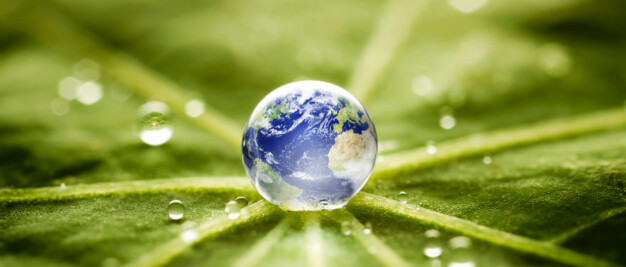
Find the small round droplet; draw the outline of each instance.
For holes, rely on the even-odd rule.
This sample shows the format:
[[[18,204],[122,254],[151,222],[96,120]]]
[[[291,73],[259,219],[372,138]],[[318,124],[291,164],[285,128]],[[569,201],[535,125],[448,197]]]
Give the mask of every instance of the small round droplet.
[[[408,200],[408,196],[406,192],[402,191],[398,194],[398,201],[403,204],[406,204]]]
[[[199,237],[199,236],[198,232],[194,229],[190,229],[185,231],[181,234],[181,239],[182,239],[184,243],[188,244],[192,243],[198,239]]]
[[[437,148],[434,141],[430,140],[426,142],[426,152],[429,154],[433,154],[437,153]]]
[[[435,258],[439,257],[443,253],[442,242],[440,239],[440,235],[439,231],[434,229],[431,229],[427,231],[426,230],[425,235],[426,239],[425,244],[423,251],[423,253],[426,257],[431,258]]]
[[[182,219],[184,215],[184,206],[180,200],[173,200],[169,202],[168,209],[168,214],[170,219],[174,221],[177,221]]]
[[[241,209],[239,205],[236,201],[230,201],[226,204],[225,208],[225,212],[230,219],[235,219],[239,218],[241,213],[240,214]]]
[[[473,254],[471,250],[471,241],[469,238],[462,236],[452,238],[449,242],[449,245],[451,249],[450,258],[450,262],[448,267],[474,267],[475,265],[473,257]]]
[[[343,221],[341,225],[341,232],[345,235],[347,236],[352,234],[353,230],[353,223],[349,221]]]
[[[156,101],[150,101],[140,107],[139,111],[142,117],[140,121],[140,129],[139,138],[145,143],[152,146],[159,146],[169,141],[173,134],[173,128],[170,124],[169,117],[167,116],[169,109],[166,104]]]
[[[185,111],[187,115],[194,118],[199,116],[203,114],[205,110],[205,105],[202,101],[197,99],[193,99],[193,100],[188,101],[185,106]]]
[[[240,208],[244,208],[244,207],[248,206],[249,202],[248,199],[242,196],[240,196],[235,199],[235,200]]]
[[[367,222],[368,223],[365,223],[363,231],[364,234],[368,235],[372,233],[372,227],[371,223]]]
[[[482,162],[486,165],[490,165],[492,162],[492,158],[489,156],[484,156],[482,161],[484,161]]]
[[[440,120],[440,127],[446,130],[449,130],[455,127],[456,125],[456,120],[453,116],[449,115],[444,115],[446,116],[442,116]]]

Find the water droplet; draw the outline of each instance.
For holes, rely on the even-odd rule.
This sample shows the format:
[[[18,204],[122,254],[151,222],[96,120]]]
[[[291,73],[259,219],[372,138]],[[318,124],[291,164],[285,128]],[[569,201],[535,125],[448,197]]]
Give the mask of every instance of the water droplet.
[[[547,75],[554,77],[562,77],[569,73],[572,67],[571,59],[567,50],[564,46],[557,44],[553,43],[549,43],[540,47],[537,52],[538,60],[539,65]]]
[[[398,193],[398,199],[397,199],[400,203],[405,204],[406,204],[408,200],[408,196],[406,192],[402,191]]]
[[[411,83],[412,88],[411,88],[413,93],[419,96],[425,96],[431,93],[434,89],[434,85],[432,79],[426,76],[417,76],[417,77],[413,79],[412,84]]]
[[[492,163],[492,158],[489,156],[484,156],[482,161],[483,161],[484,164],[489,165]]]
[[[158,146],[167,142],[173,136],[173,128],[170,124],[168,116],[169,108],[164,103],[156,101],[150,101],[140,107],[139,111],[142,116],[140,123],[141,130],[139,134],[140,139],[145,143],[149,145]]]
[[[194,229],[184,231],[181,235],[181,240],[182,238],[183,242],[188,244],[192,243],[198,239],[199,237],[199,236],[198,232]]]
[[[56,115],[61,116],[67,113],[70,109],[70,105],[69,101],[63,98],[56,98],[50,103],[51,111]]]
[[[87,58],[86,58],[77,62],[74,66],[74,76],[83,81],[90,81],[97,80],[100,75],[100,68],[99,64],[92,60]]]
[[[241,208],[242,208],[246,207],[249,203],[248,199],[242,196],[240,196],[236,198],[235,201],[239,206]]]
[[[474,12],[479,9],[488,2],[486,1],[488,0],[448,0],[448,4],[455,9],[463,13],[469,14],[470,13]]]
[[[426,152],[429,154],[433,154],[437,153],[437,147],[435,146],[435,142],[431,140],[428,140],[426,144]]]
[[[168,209],[168,214],[170,219],[176,221],[180,220],[183,218],[184,212],[184,206],[180,200],[173,200],[169,202]]]
[[[77,97],[77,90],[81,83],[81,81],[73,77],[67,77],[65,78],[59,82],[58,89],[58,94],[62,97],[68,100],[71,100]]]
[[[426,257],[431,258],[436,258],[442,255],[443,249],[442,242],[439,237],[440,237],[440,233],[439,231],[434,229],[431,229],[425,232],[426,241],[425,239],[425,245],[423,251],[423,253]]]
[[[77,87],[76,99],[80,102],[86,105],[91,105],[97,103],[102,97],[102,89],[101,85],[92,81],[83,83]]]
[[[471,241],[469,238],[462,236],[458,236],[453,238],[449,240],[449,245],[451,249],[450,258],[450,262],[448,267],[474,267],[475,265],[473,258],[473,254],[471,250]]]
[[[225,208],[225,212],[230,219],[235,219],[239,218],[241,213],[240,214],[241,209],[236,201],[230,201],[226,204]]]
[[[456,125],[456,120],[453,116],[449,115],[444,115],[446,116],[442,116],[440,120],[440,127],[446,130],[448,130],[454,128]]]
[[[372,233],[372,227],[371,223],[367,222],[368,223],[365,223],[363,231],[364,234],[368,235]]]
[[[353,228],[353,223],[349,221],[343,221],[341,225],[341,231],[343,234],[347,236],[352,234]]]
[[[185,111],[187,115],[194,118],[199,116],[203,114],[205,110],[205,103],[197,99],[193,99],[193,100],[188,101],[185,106]]]

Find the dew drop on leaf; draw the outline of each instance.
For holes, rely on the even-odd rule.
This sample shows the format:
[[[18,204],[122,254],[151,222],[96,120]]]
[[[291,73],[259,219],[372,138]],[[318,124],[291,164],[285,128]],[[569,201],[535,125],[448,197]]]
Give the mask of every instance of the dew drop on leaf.
[[[168,115],[169,109],[167,105],[161,102],[155,101],[150,101],[140,107],[139,112],[141,116],[139,138],[145,143],[152,146],[159,146],[169,141],[173,134],[173,128],[170,123]]]
[[[180,220],[183,218],[184,214],[184,206],[180,200],[173,200],[169,202],[168,209],[168,215],[171,220],[176,221]]]
[[[235,199],[235,200],[239,206],[240,208],[241,209],[247,206],[248,206],[249,202],[248,199],[242,196],[240,196]]]
[[[237,201],[230,201],[226,204],[225,211],[225,212],[230,219],[235,219],[239,218],[241,213],[240,214],[241,209]]]
[[[408,196],[406,192],[402,191],[398,193],[398,199],[397,199],[400,203],[405,204],[406,204],[408,200]]]

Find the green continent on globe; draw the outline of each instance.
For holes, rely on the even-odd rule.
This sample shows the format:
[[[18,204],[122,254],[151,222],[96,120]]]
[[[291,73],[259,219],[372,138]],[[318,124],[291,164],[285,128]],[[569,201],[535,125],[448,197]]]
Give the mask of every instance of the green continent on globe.
[[[286,118],[290,118],[289,109],[289,103],[286,103],[288,102],[284,100],[277,104],[271,104],[266,107],[265,112],[263,112],[264,117],[269,119],[269,121],[286,117]]]
[[[344,123],[348,121],[352,121],[361,124],[365,122],[359,114],[360,109],[344,99],[340,99],[340,104],[345,105],[336,113],[336,117],[339,122],[333,125],[333,131],[337,133],[342,133]]]
[[[277,203],[274,204],[285,204],[284,201],[295,200],[302,192],[302,190],[283,181],[282,177],[277,173],[266,163],[261,160],[255,157],[253,166],[251,171],[258,180],[256,182],[261,185],[264,190],[268,192]]]

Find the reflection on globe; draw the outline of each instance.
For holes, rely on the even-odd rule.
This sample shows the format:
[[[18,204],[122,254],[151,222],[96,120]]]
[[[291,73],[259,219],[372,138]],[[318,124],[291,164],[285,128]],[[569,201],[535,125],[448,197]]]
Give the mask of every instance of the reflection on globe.
[[[344,206],[364,185],[368,179],[374,166],[377,150],[377,137],[373,122],[364,108],[351,94],[339,87],[325,82],[315,81],[301,81],[285,85],[273,91],[258,104],[245,127],[242,145],[244,166],[258,192],[267,200],[287,210],[311,210],[334,209]]]

